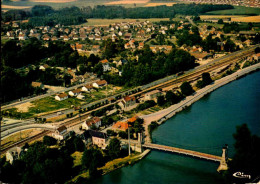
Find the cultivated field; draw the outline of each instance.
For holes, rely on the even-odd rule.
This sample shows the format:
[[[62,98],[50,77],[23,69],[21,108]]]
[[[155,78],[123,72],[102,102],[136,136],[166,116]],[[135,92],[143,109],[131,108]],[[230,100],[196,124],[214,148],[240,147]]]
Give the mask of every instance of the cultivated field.
[[[149,2],[149,0],[122,0],[118,1],[114,1],[106,3],[104,4],[107,5],[117,5],[132,4],[145,4]]]
[[[253,14],[260,15],[260,8],[243,7],[239,6],[234,6],[234,9],[226,10],[211,11],[206,13],[208,15],[251,15]]]
[[[173,6],[171,5],[177,4],[173,2],[171,3],[148,3],[144,6],[147,7],[151,7],[164,5],[169,6]]]
[[[170,19],[168,18],[152,18],[150,19],[87,19],[88,22],[81,25],[85,26],[87,25],[89,26],[100,25],[98,26],[102,25],[107,26],[111,24],[125,22],[137,22],[135,21],[139,20],[140,22],[148,20],[152,22],[164,21],[168,21]]]
[[[214,18],[219,19],[232,18],[245,17],[242,15],[200,15],[200,19],[203,20],[211,19]]]
[[[260,22],[260,16],[249,16],[247,17],[237,17],[231,18],[231,21],[238,22]]]

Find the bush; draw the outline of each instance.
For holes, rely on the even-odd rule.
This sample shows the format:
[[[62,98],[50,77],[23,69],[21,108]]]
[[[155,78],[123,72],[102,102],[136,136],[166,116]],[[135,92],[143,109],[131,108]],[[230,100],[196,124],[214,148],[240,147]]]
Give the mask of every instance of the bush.
[[[48,146],[51,146],[56,144],[57,142],[58,141],[54,138],[49,136],[44,136],[43,141],[44,144]]]
[[[121,137],[123,139],[127,139],[128,137],[128,133],[124,131],[120,131],[119,133],[119,137]]]
[[[156,105],[155,101],[151,100],[147,101],[142,104],[140,104],[135,108],[140,111],[154,106]]]
[[[107,135],[110,136],[116,136],[117,134],[115,131],[111,130],[107,130]]]

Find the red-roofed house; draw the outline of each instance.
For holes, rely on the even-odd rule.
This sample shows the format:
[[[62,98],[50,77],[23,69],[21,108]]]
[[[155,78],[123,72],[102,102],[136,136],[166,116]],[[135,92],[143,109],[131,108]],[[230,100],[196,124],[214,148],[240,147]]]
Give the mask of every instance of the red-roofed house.
[[[128,123],[126,122],[119,122],[115,123],[112,127],[112,130],[117,131],[126,131],[128,128]]]
[[[92,124],[93,125],[97,128],[99,128],[101,125],[101,119],[98,117],[94,117],[91,119],[89,119],[83,122],[82,127],[82,129],[88,130],[91,129]]]
[[[62,94],[58,94],[55,96],[55,100],[61,101],[67,99],[68,97],[69,96],[65,93],[60,93]]]
[[[127,108],[136,104],[136,100],[135,97],[126,96],[126,98],[125,96],[121,102],[120,101],[118,105],[123,109]]]
[[[92,84],[94,86],[92,87],[99,88],[107,85],[107,81],[105,80],[102,80],[95,82]]]

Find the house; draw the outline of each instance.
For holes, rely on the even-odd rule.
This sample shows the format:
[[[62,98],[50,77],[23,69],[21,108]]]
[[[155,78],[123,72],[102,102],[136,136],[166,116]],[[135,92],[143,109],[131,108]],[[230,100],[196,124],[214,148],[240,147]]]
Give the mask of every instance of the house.
[[[74,96],[79,96],[77,95],[81,94],[81,89],[75,89],[71,91],[69,91],[69,95],[73,97]]]
[[[53,137],[58,140],[62,140],[68,137],[69,135],[67,131],[66,125],[65,127],[64,125],[55,130],[54,134],[53,132],[52,135]]]
[[[90,92],[94,90],[94,87],[91,85],[85,85],[87,86],[83,86],[81,90],[85,92]]]
[[[18,37],[19,40],[26,40],[27,38],[27,36],[26,35],[22,33],[23,34],[19,34]]]
[[[94,86],[92,87],[99,88],[107,85],[107,81],[105,80],[102,80],[95,82],[92,84]]]
[[[68,99],[68,95],[65,93],[60,93],[62,94],[58,94],[55,96],[55,100],[61,101],[67,99]]]
[[[91,129],[91,126],[96,126],[94,127],[99,128],[101,125],[101,119],[98,117],[94,117],[91,119],[89,119],[83,122],[82,127],[82,129],[88,130]]]
[[[103,71],[105,72],[111,70],[110,65],[109,67],[109,63],[107,59],[103,59],[105,60],[101,60],[100,63],[101,63],[103,67]]]
[[[40,82],[33,82],[32,81],[31,86],[35,88],[39,88],[44,89],[44,85]]]
[[[81,94],[79,94],[79,96],[78,94],[76,98],[81,100],[85,99],[85,96]]]
[[[49,69],[49,65],[45,64],[43,65],[42,65],[38,68],[43,71],[45,71],[48,67]]]
[[[12,164],[14,160],[19,159],[22,149],[19,147],[14,147],[10,149],[6,152],[6,160],[8,163],[9,161],[11,165]]]
[[[158,90],[154,90],[145,94],[144,99],[145,101],[149,100],[153,100],[157,101],[157,97],[160,96],[161,96],[161,92]]]
[[[138,48],[139,49],[143,49],[144,45],[144,42],[140,42]]]
[[[128,119],[128,122],[131,123],[135,122],[138,118],[139,120],[139,117],[137,116],[133,116],[132,118]]]
[[[118,105],[123,109],[127,108],[136,104],[136,100],[135,97],[126,96],[126,98],[125,96],[121,102],[120,101]]]
[[[92,144],[95,145],[96,145],[101,148],[104,149],[106,148],[107,144],[108,137],[107,134],[102,132],[90,130],[90,134],[92,137]]]
[[[112,127],[112,130],[117,131],[126,131],[127,130],[129,125],[128,124],[127,122],[119,122],[115,123]]]

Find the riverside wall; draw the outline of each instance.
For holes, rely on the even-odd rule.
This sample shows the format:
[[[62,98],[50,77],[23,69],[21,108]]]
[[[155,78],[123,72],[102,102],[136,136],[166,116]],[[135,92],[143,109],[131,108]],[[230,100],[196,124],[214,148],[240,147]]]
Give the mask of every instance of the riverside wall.
[[[256,63],[258,64],[253,65],[236,72],[232,74],[215,81],[211,84],[197,91],[191,96],[186,97],[185,99],[178,104],[175,105],[177,106],[173,109],[166,115],[157,121],[160,124],[167,120],[176,114],[176,113],[181,111],[195,102],[203,97],[207,94],[239,78],[253,71],[260,69],[260,63]]]

